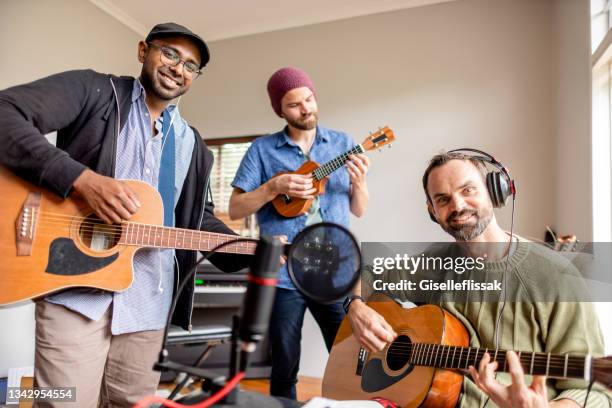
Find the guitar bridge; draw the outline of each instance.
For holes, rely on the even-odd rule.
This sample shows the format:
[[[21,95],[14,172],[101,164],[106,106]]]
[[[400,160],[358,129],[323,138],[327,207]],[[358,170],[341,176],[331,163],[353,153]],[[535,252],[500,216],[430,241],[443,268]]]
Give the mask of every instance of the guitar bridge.
[[[31,192],[27,197],[16,221],[16,242],[17,256],[27,256],[31,255],[33,240],[36,232],[36,228],[39,214],[41,198],[41,193],[37,192]]]

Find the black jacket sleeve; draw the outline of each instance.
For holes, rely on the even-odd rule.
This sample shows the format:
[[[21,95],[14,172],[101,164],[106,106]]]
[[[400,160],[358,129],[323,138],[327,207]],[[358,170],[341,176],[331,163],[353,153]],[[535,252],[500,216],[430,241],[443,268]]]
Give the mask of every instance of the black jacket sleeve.
[[[253,257],[249,255],[228,254],[218,253],[211,256],[209,259],[215,266],[225,272],[234,272],[248,267]],[[238,235],[228,227],[214,215],[214,205],[212,201],[207,201],[201,227],[201,230],[233,235]]]
[[[49,143],[44,135],[67,127],[76,119],[86,106],[92,86],[88,86],[96,73],[90,70],[64,72],[29,83],[0,91],[0,146],[0,163],[9,168],[32,183],[45,187],[64,197],[68,195],[75,179],[85,170],[85,166],[71,158],[67,153]]]

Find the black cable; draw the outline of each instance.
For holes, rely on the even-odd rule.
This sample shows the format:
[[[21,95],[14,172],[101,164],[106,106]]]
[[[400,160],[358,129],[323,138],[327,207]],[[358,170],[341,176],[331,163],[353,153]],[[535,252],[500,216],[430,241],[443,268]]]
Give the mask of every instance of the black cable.
[[[583,408],[585,408],[587,403],[588,398],[592,387],[594,383],[594,381],[591,381],[587,389],[587,393],[585,397],[584,403],[583,404]]]
[[[507,301],[507,275],[514,236],[513,232],[514,228],[515,202],[515,197],[513,194],[511,221],[510,237],[506,259],[506,263],[502,278],[503,282],[503,301],[501,309],[496,319],[495,328],[495,334],[494,338],[495,344],[495,350],[499,349],[499,330],[503,316],[503,312],[505,308]],[[517,244],[518,246],[518,239]]]
[[[171,321],[179,296],[182,292],[191,278],[197,270],[197,266],[202,262],[207,259],[217,251],[225,246],[239,242],[260,242],[256,239],[250,238],[237,238],[237,239],[225,242],[218,245],[209,251],[198,261],[193,265],[182,282],[179,286],[176,293],[173,298],[172,304],[169,312],[165,329],[161,351],[163,352],[166,348],[166,346],[169,328]],[[160,356],[160,359],[167,356]]]
[[[503,316],[503,312],[506,305],[507,293],[506,289],[507,285],[507,273],[509,265],[509,259],[512,248],[514,233],[513,235],[514,226],[515,204],[515,195],[513,195],[512,205],[511,220],[510,237],[505,267],[502,278],[503,286],[502,290],[503,296],[503,301],[501,309],[496,318],[494,338],[496,352],[499,348],[499,327],[501,323]],[[490,398],[488,395],[483,407],[488,403]],[[494,378],[496,379],[498,372],[496,372]],[[518,240],[517,243],[518,246]]]

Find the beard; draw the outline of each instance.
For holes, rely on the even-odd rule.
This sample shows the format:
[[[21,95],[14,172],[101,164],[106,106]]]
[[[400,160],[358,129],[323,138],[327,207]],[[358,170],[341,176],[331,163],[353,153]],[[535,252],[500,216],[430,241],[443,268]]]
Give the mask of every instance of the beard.
[[[182,95],[187,92],[189,86],[185,86],[185,82],[184,78],[176,77],[169,69],[165,69],[165,67],[161,67],[155,70],[147,69],[143,66],[140,79],[145,90],[153,94],[158,98],[162,100],[169,101],[174,99]],[[178,82],[180,85],[174,89],[169,89],[163,85],[159,75],[162,73]]]
[[[316,128],[318,120],[318,114],[316,111],[309,114],[298,119],[290,119],[286,118],[287,123],[295,128],[302,130],[311,130]]]
[[[450,214],[445,223],[441,224],[442,228],[449,234],[454,237],[458,241],[470,241],[481,235],[491,222],[493,213],[491,208],[485,208],[480,211],[476,210],[468,210],[468,209],[457,212],[456,211]],[[472,223],[453,224],[453,221],[465,215],[475,216],[476,221]]]

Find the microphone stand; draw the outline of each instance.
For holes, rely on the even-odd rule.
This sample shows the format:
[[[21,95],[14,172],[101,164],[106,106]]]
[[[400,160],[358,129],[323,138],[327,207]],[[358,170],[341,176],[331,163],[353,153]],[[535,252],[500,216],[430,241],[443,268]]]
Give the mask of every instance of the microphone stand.
[[[270,298],[263,310],[267,310],[268,316],[266,317],[247,309],[250,306],[258,306],[246,302],[257,302],[257,296],[249,297],[249,290],[246,295],[243,310],[245,324],[241,326],[241,318],[233,315],[230,351],[229,379],[233,378],[238,372],[246,372],[249,361],[249,354],[256,349],[256,343],[263,338],[262,327],[267,331],[267,324],[271,307]],[[226,385],[227,381],[226,377],[211,370],[176,363],[168,359],[169,354],[164,342],[158,361],[154,366],[154,370],[163,371],[171,370],[179,373],[183,373],[202,380],[201,390],[178,399],[177,402],[186,405],[192,405],[204,401]],[[262,408],[286,408],[301,407],[300,403],[292,400],[275,398],[254,392],[241,391],[238,383],[223,399],[211,407]],[[279,259],[283,248],[276,243],[272,243],[271,239],[263,236],[258,245],[258,249],[251,273],[257,275],[263,273],[262,277],[267,278],[266,273],[276,276],[278,269],[278,263],[270,263],[269,258]],[[261,323],[258,319],[264,318],[266,324],[261,327]],[[259,285],[250,282],[248,287],[252,290],[251,285]],[[177,298],[182,288],[182,286],[177,293]],[[194,274],[197,263],[192,270]],[[177,394],[180,388],[172,393]],[[262,278],[256,275],[255,279]],[[259,268],[258,272],[252,270]]]
[[[227,381],[226,377],[213,371],[179,364],[166,359],[162,362],[155,363],[156,370],[171,370],[184,373],[202,380],[201,390],[183,397],[175,401],[185,405],[192,405],[202,402],[216,392],[224,387]],[[302,405],[296,401],[268,396],[255,392],[241,390],[239,384],[228,393],[229,394],[211,407],[222,408],[288,408],[299,407]],[[248,367],[248,352],[242,347],[245,343],[240,340],[238,335],[240,319],[236,314],[233,318],[230,354],[229,378],[233,378],[237,372],[244,370]]]

